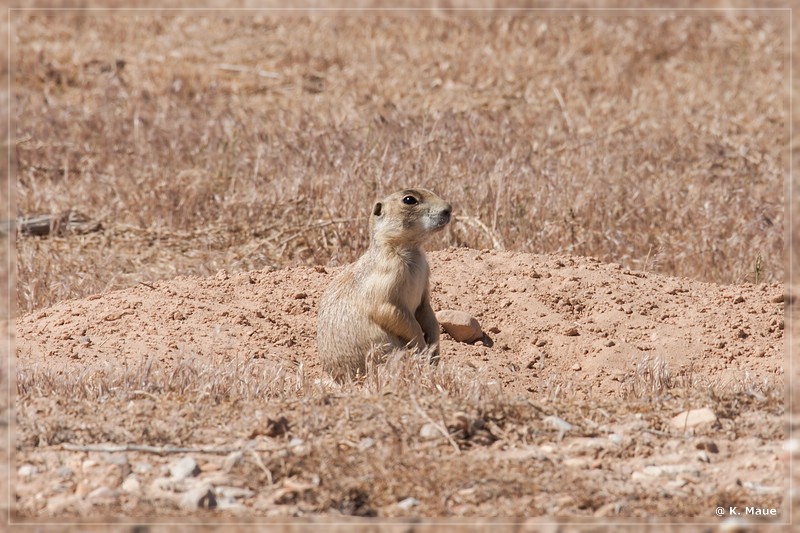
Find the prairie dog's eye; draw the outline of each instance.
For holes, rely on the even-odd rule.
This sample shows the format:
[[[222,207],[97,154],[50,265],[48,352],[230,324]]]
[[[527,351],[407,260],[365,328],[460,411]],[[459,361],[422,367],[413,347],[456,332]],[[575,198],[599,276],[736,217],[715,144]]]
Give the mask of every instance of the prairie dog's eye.
[[[414,196],[410,195],[405,195],[407,196],[403,197],[402,202],[407,205],[415,205],[419,203],[417,199]]]

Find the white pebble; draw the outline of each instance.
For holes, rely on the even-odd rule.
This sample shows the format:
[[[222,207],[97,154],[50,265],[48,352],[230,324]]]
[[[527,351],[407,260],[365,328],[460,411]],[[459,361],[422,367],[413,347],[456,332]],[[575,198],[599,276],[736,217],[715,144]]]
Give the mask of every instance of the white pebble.
[[[170,476],[175,480],[182,480],[195,475],[199,474],[200,470],[195,459],[190,456],[187,456],[169,466]]]
[[[32,476],[38,472],[37,468],[34,465],[26,464],[21,466],[18,470],[18,475],[21,477],[27,478]]]

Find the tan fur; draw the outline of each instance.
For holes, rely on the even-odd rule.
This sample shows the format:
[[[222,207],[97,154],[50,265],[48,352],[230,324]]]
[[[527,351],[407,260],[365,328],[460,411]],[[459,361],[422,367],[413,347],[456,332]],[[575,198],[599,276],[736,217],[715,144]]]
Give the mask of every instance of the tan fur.
[[[320,302],[317,329],[318,350],[324,370],[338,380],[364,373],[367,355],[373,354],[379,357],[395,349],[411,348],[420,351],[427,349],[433,359],[439,355],[439,325],[430,304],[429,267],[421,245],[434,233],[442,229],[450,220],[451,206],[432,192],[424,189],[410,189],[397,192],[375,203],[370,220],[371,243],[365,254],[339,274],[326,290]]]

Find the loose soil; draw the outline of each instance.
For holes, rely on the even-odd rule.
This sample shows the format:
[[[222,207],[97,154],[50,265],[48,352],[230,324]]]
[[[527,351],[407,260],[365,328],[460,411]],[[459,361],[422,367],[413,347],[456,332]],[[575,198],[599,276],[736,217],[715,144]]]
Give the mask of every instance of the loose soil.
[[[195,515],[192,510],[154,490],[181,455],[192,455],[209,487],[232,486],[245,491],[204,516],[534,516],[561,514],[595,517],[689,516],[712,520],[717,502],[731,502],[780,509],[787,475],[783,392],[785,372],[784,314],[787,297],[782,284],[724,286],[636,271],[582,257],[453,249],[431,252],[434,309],[461,309],[479,319],[486,336],[473,344],[457,343],[443,333],[441,368],[419,367],[407,375],[451,376],[438,384],[425,382],[384,391],[370,383],[336,386],[323,377],[314,347],[317,300],[337,269],[323,267],[220,273],[210,278],[182,277],[60,303],[17,319],[18,427],[15,463],[17,508],[20,517]],[[710,407],[718,419],[711,424],[677,428],[669,420],[686,409]],[[184,446],[196,452],[155,454],[132,446]],[[236,466],[236,449],[262,454],[244,470]],[[327,453],[358,463],[341,472],[326,462]],[[433,480],[449,493],[436,499],[421,479]],[[372,452],[399,462],[381,465],[367,460]],[[382,375],[409,371],[393,359]],[[175,495],[185,494],[190,488],[171,486]]]

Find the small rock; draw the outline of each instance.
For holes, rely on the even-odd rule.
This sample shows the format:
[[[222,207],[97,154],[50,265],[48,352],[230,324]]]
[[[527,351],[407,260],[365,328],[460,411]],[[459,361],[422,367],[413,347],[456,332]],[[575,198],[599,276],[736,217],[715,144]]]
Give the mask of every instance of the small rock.
[[[147,462],[141,461],[133,464],[133,472],[140,474],[146,474],[152,471],[153,468],[151,464]]]
[[[363,438],[359,443],[358,447],[359,451],[363,451],[372,447],[375,443],[374,439],[370,438]]]
[[[702,462],[706,463],[710,463],[710,458],[708,454],[705,450],[700,450],[697,454],[697,458]]]
[[[704,424],[713,423],[717,421],[717,418],[714,412],[708,408],[702,408],[682,412],[671,419],[670,424],[677,429],[681,429],[693,427]]]
[[[229,279],[229,275],[228,273],[225,269],[221,269],[216,273],[215,278],[216,280],[221,281],[225,281]]]
[[[800,439],[794,438],[787,441],[783,444],[783,448],[784,452],[788,453],[789,455],[796,456],[800,453]]]
[[[665,473],[666,470],[662,466],[650,465],[645,467],[642,471],[642,473],[648,476],[653,477],[658,477]]]
[[[206,483],[201,483],[182,494],[180,501],[181,508],[192,510],[198,508],[205,509],[213,509],[217,507],[217,499],[210,485]]]
[[[497,326],[493,326],[489,328],[489,332],[496,334],[500,333],[501,331]]]
[[[611,347],[615,346],[615,342],[613,340],[609,340],[604,343],[604,345],[607,347]]]
[[[121,486],[122,490],[127,493],[138,493],[140,489],[140,483],[135,475],[131,474],[124,480]]]
[[[743,296],[740,295],[736,297],[733,302],[735,304],[743,303],[745,300]]]
[[[420,501],[412,497],[409,497],[404,499],[397,503],[397,507],[403,510],[407,510],[418,505],[419,505]]]
[[[441,434],[436,425],[432,423],[427,423],[422,426],[419,433],[422,438],[428,440],[438,438]]]
[[[455,341],[468,343],[476,341],[482,338],[483,334],[479,322],[473,317],[466,312],[454,310],[442,310],[436,313],[436,318],[444,329]]]
[[[574,371],[580,371],[582,368],[580,364],[581,363],[576,363],[572,365],[571,369]]]
[[[187,456],[169,466],[170,476],[175,480],[178,481],[185,479],[191,476],[196,476],[200,473],[200,469],[195,459],[190,456]]]
[[[608,435],[608,439],[613,443],[617,445],[618,445],[622,444],[623,440],[623,436],[616,433],[612,433]]]
[[[303,456],[307,455],[310,451],[310,446],[303,441],[304,440],[299,438],[295,437],[289,441],[288,446],[293,455],[299,456]]]
[[[298,292],[293,295],[294,300],[295,299],[303,299],[307,298],[307,294],[303,292]]]
[[[785,300],[785,296],[782,292],[781,294],[774,296],[771,300],[772,303],[783,303]]]
[[[37,469],[34,465],[26,464],[21,466],[18,470],[18,476],[24,478],[28,478],[32,476],[37,473]]]
[[[744,329],[739,329],[737,333],[737,337],[741,339],[744,339],[750,336],[749,335],[746,331],[742,330]]]
[[[564,331],[564,335],[567,336],[578,336],[580,335],[578,329],[575,327],[571,327]]]

